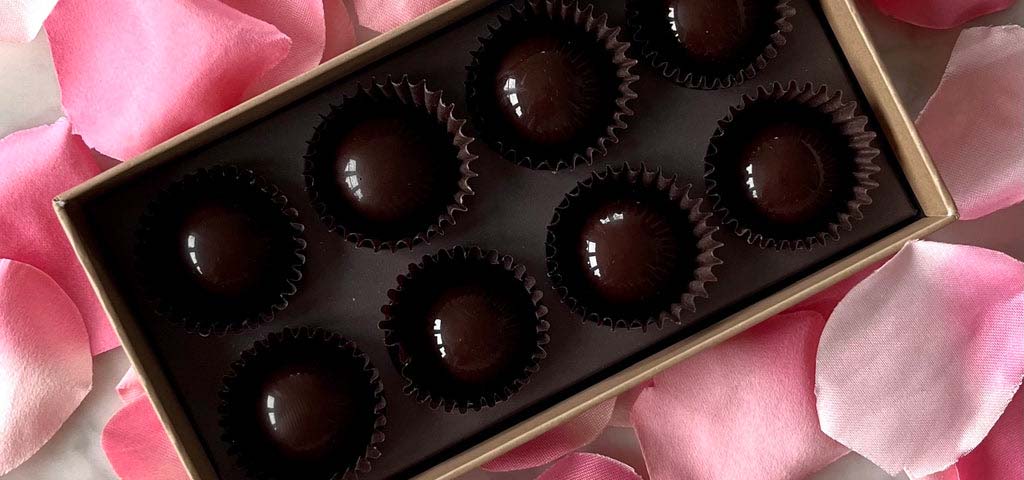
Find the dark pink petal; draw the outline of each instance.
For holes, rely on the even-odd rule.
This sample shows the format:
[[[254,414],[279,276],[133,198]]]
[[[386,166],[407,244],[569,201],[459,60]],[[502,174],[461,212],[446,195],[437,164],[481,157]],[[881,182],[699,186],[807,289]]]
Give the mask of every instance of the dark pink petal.
[[[46,23],[65,109],[77,133],[81,134],[87,144],[112,157],[125,160],[237,104],[264,75],[286,57],[289,49],[289,39],[272,26],[241,13],[217,0],[64,0],[59,3]]]
[[[386,32],[411,20],[447,2],[447,0],[353,0],[356,14],[360,25],[379,32]]]
[[[599,436],[608,424],[614,410],[615,398],[600,404],[573,419],[562,424],[528,442],[485,464],[481,469],[498,472],[521,470],[537,467],[551,462],[590,443]]]
[[[77,308],[72,300],[50,276],[32,266],[7,259],[0,259],[0,477],[29,458],[52,437],[90,391],[92,384],[92,359],[87,331]]]
[[[102,446],[113,469],[121,480],[188,480],[188,476],[170,441],[148,399],[144,396],[133,400],[115,414],[107,424],[102,433]]]
[[[353,48],[356,44],[355,25],[345,2],[337,1],[324,1],[324,13],[326,24],[326,41],[322,61],[325,62],[330,59]]]
[[[642,480],[632,467],[611,458],[602,455],[590,453],[574,453],[565,457],[539,476],[536,480]]]
[[[642,391],[632,409],[632,419],[651,477],[655,479],[762,479],[804,478],[846,454],[847,449],[829,439],[819,429],[813,390],[815,352],[825,319],[815,312],[804,311],[776,316],[724,343],[684,361],[655,377],[653,386]]]
[[[924,27],[938,29],[946,29],[961,25],[971,20],[984,15],[1006,9],[1013,5],[1017,0],[874,0],[879,9],[893,17],[912,24]]]
[[[818,413],[823,431],[894,475],[904,471],[914,478],[944,470],[980,443],[1003,413],[1024,376],[1024,264],[1001,253],[976,247],[920,241],[908,244],[895,257],[854,288],[837,306],[823,332],[817,354],[816,388]]]
[[[98,354],[116,347],[119,343],[53,211],[52,198],[100,172],[92,154],[79,137],[71,135],[71,127],[67,120],[60,119],[54,124],[17,132],[0,140],[0,165],[3,169],[0,179],[0,258],[8,258],[35,266],[53,278],[76,304],[87,328],[92,352]]]
[[[267,23],[275,27],[290,39],[290,48],[286,57],[271,69],[257,82],[249,88],[246,97],[253,96],[276,86],[317,66],[323,57],[326,39],[325,28],[325,4],[342,4],[337,0],[301,0],[279,1],[251,0],[221,0],[226,4],[245,14]]]
[[[942,81],[917,120],[920,135],[958,207],[962,219],[976,219],[1024,200],[1024,81],[1024,28],[1017,26],[971,28],[963,31],[954,49]]]

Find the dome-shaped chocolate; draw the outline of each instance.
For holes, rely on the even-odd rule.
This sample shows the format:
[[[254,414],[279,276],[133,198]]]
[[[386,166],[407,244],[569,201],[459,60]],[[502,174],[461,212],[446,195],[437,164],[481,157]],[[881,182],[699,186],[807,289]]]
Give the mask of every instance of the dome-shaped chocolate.
[[[596,292],[608,302],[618,304],[635,304],[657,297],[661,289],[671,284],[670,277],[676,272],[681,240],[677,238],[670,220],[661,212],[651,208],[645,202],[634,200],[616,200],[598,208],[583,222],[579,251],[581,264],[585,266],[585,277]]]
[[[752,134],[733,167],[734,180],[745,186],[743,193],[752,210],[772,222],[795,225],[805,224],[826,213],[836,202],[835,196],[848,194],[837,189],[842,185],[842,171],[836,164],[839,159],[836,149],[825,140],[819,129],[794,123],[767,124]]]
[[[262,279],[270,260],[273,242],[271,232],[259,225],[252,215],[220,203],[208,203],[186,213],[182,222],[180,241],[182,260],[197,282],[206,290],[220,295],[237,296],[253,289]]]
[[[334,175],[338,189],[353,212],[371,224],[392,225],[404,222],[433,221],[451,200],[458,187],[458,150],[441,128],[424,113],[413,110],[385,108],[383,112],[364,116],[346,128],[333,133],[336,137]]]
[[[523,39],[509,48],[498,63],[494,87],[498,106],[505,120],[524,139],[541,145],[560,144],[571,141],[583,132],[601,111],[602,91],[595,58],[575,42],[554,33],[544,32]],[[597,117],[598,122],[607,121]]]

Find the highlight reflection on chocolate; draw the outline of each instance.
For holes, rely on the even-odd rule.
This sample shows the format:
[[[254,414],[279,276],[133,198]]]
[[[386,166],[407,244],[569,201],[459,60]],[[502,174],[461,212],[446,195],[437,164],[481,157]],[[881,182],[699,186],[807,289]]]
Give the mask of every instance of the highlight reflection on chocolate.
[[[506,121],[523,139],[540,144],[558,144],[571,141],[584,130],[595,115],[601,111],[601,88],[595,61],[578,43],[554,33],[545,32],[524,38],[509,49],[498,63],[495,86],[498,105]]]
[[[643,202],[632,200],[616,200],[595,210],[583,223],[579,252],[581,256],[580,261],[585,267],[585,276],[596,292],[607,302],[619,304],[637,304],[658,296],[661,289],[670,284],[669,279],[676,271],[678,259],[679,240],[673,232],[673,227],[663,213],[653,210]]]
[[[756,213],[773,222],[795,225],[805,224],[828,212],[835,202],[836,190],[842,183],[842,172],[837,166],[837,152],[817,129],[795,123],[786,122],[766,125],[752,135],[741,151],[739,161],[734,165],[736,180],[746,187],[744,191],[745,199]]]
[[[301,366],[285,366],[271,373],[262,384],[261,392],[256,400],[260,411],[259,418],[265,434],[284,456],[294,460],[321,460],[338,450],[357,452],[365,446],[367,440],[357,438],[358,422],[365,419],[365,413],[359,410],[366,401],[356,397],[356,392],[347,384],[359,380],[327,371],[322,366],[305,365]]]
[[[515,295],[497,285],[463,284],[444,289],[430,307],[425,318],[431,330],[432,347],[439,362],[456,381],[474,384],[482,384],[500,377],[508,367],[522,361],[522,355],[530,350],[535,335],[534,318],[521,316],[524,312],[521,295]]]
[[[250,290],[260,282],[271,259],[272,247],[272,237],[266,229],[261,227],[251,215],[220,203],[207,203],[185,214],[181,227],[181,235],[179,243],[185,268],[192,273],[193,277],[203,288],[212,293],[231,296],[238,296]]]
[[[457,179],[451,172],[458,173],[456,161],[457,151],[444,131],[422,113],[384,108],[382,112],[365,116],[344,131],[336,133],[338,141],[335,151],[334,174],[339,190],[354,212],[370,223],[393,224],[424,216],[423,209],[431,210],[425,215],[436,217],[458,188]]]
[[[751,3],[772,3],[768,0],[668,0],[666,4],[666,19],[674,36],[688,56],[697,61],[711,63],[735,62],[737,56],[755,40],[756,31],[757,10]]]

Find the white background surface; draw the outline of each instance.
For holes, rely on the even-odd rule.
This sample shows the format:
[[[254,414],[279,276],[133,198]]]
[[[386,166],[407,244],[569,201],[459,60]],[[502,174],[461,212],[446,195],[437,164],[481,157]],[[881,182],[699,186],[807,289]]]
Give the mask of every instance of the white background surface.
[[[37,455],[0,480],[111,480],[116,478],[109,466],[100,447],[100,433],[108,419],[120,406],[114,387],[129,365],[123,353],[118,349],[95,358],[93,391],[52,440]],[[938,84],[959,31],[932,31],[899,23],[877,13],[865,0],[861,0],[865,17],[895,85],[911,115],[916,115]],[[34,42],[22,45],[0,44],[0,138],[14,131],[53,122],[61,115],[59,92],[45,35],[40,35]],[[1024,205],[1019,205],[979,220],[958,223],[932,236],[933,240],[976,245],[1002,251],[1024,261]],[[631,429],[610,428],[586,450],[608,455],[632,465],[644,475],[643,460]],[[811,478],[815,480],[881,480],[891,478],[862,458],[852,454]],[[1024,22],[1024,1],[1011,10],[982,18],[971,25],[997,25]],[[466,480],[514,480],[533,479],[543,468],[531,471],[508,474],[475,473],[466,476]]]

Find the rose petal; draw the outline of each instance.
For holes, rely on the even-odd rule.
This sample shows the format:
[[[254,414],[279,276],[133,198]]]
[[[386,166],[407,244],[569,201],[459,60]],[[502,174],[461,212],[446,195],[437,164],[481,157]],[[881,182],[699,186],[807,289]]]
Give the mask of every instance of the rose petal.
[[[92,353],[98,354],[116,347],[119,343],[52,209],[52,198],[100,172],[91,153],[79,137],[71,135],[68,120],[60,119],[53,124],[14,133],[0,141],[0,165],[3,169],[0,179],[0,256],[33,265],[51,276],[76,304],[88,330]]]
[[[92,385],[92,363],[88,335],[80,313],[72,300],[50,276],[32,266],[7,259],[0,259],[0,379],[0,467],[0,475],[4,475],[30,457],[51,438],[87,395]]]
[[[45,20],[56,4],[58,0],[5,0],[0,3],[0,42],[25,43],[35,39]]]
[[[549,463],[569,453],[590,443],[598,437],[608,424],[614,410],[615,398],[602,403],[572,419],[546,432],[534,439],[485,464],[481,468],[487,471],[500,472],[529,469]]]
[[[822,430],[893,475],[903,471],[916,478],[943,470],[980,443],[1007,406],[1024,375],[1024,264],[1003,254],[981,248],[921,241],[908,244],[893,259],[856,287],[837,306],[824,331],[817,354],[816,394]]]
[[[971,28],[962,32],[956,45],[942,81],[917,120],[920,135],[930,152],[933,160],[956,203],[962,219],[976,219],[1024,200],[1024,28],[1017,26]]]
[[[263,77],[249,88],[246,97],[254,96],[276,86],[317,66],[323,56],[326,42],[325,3],[335,3],[331,0],[257,1],[250,0],[220,0],[245,14],[273,25],[290,39],[291,43],[287,56],[275,66],[265,73]]]
[[[961,480],[1020,479],[1024,479],[1024,391],[1018,390],[1017,394],[983,441],[970,453],[962,458],[957,464]]]
[[[339,0],[325,0],[324,5],[324,14],[326,25],[326,42],[322,61],[324,62],[354,47],[357,43],[354,22],[345,4]]]
[[[971,20],[984,15],[1006,9],[1013,5],[1017,0],[874,0],[879,9],[888,15],[908,23],[924,27],[938,29],[946,29],[961,25]]]
[[[819,429],[812,390],[814,378],[814,353],[825,319],[815,312],[806,311],[776,316],[726,342],[672,367],[654,378],[654,385],[642,392],[633,407],[632,420],[652,479],[764,479],[803,478],[840,458],[847,450],[824,435]]]
[[[125,160],[237,104],[252,86],[288,54],[289,39],[272,26],[241,13],[216,0],[67,0],[60,2],[46,23],[62,93],[63,106],[76,130],[89,145],[112,157]]]
[[[188,480],[189,478],[184,468],[148,399],[143,396],[134,399],[112,417],[104,429],[102,435],[102,446],[113,469],[121,480]]]
[[[353,0],[355,12],[360,25],[379,32],[386,32],[411,20],[447,2],[447,0]]]
[[[127,404],[132,402],[137,399],[146,397],[145,391],[141,383],[141,380],[134,368],[129,368],[116,387],[116,390],[123,403]]]
[[[565,457],[539,476],[536,480],[642,480],[632,467],[616,460],[602,455],[590,453],[574,453]]]

